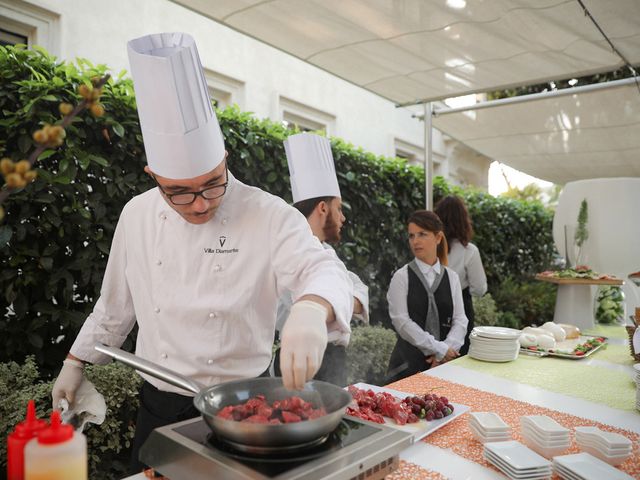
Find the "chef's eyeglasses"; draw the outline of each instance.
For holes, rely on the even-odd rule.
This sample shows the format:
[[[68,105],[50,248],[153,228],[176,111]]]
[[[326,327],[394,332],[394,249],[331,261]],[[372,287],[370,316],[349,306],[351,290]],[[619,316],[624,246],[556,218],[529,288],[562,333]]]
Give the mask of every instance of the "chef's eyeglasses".
[[[181,206],[192,204],[196,199],[199,196],[207,200],[212,200],[220,197],[225,194],[228,183],[228,166],[225,164],[225,170],[226,182],[222,184],[206,188],[196,192],[184,192],[173,194],[167,193],[158,182],[154,175],[152,176],[158,187],[173,204]]]

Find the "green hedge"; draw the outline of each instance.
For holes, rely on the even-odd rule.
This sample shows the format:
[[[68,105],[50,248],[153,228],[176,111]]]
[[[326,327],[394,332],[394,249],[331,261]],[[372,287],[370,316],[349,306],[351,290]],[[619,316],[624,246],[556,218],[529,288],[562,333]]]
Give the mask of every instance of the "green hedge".
[[[127,476],[130,459],[130,449],[135,427],[135,417],[139,403],[138,393],[142,380],[131,368],[116,364],[106,366],[86,368],[87,377],[105,397],[107,408],[105,421],[100,425],[89,424],[84,428],[88,446],[89,477],[96,480],[117,479]],[[33,356],[29,356],[22,365],[12,362],[0,363],[0,438],[5,439],[17,423],[24,420],[28,401],[34,399],[38,417],[48,419],[51,413],[51,382],[42,382],[40,373]],[[0,446],[0,472],[6,472],[6,441],[1,441]],[[5,477],[0,473],[0,479]]]
[[[114,228],[124,202],[153,185],[142,169],[145,163],[131,80],[121,78],[108,82],[102,98],[107,114],[99,119],[84,114],[68,129],[67,141],[60,150],[44,152],[38,181],[8,198],[6,222],[0,228],[0,330],[5,334],[0,361],[19,360],[32,353],[45,374],[51,374],[59,365],[98,295]],[[392,273],[410,259],[404,224],[412,210],[423,207],[424,177],[422,168],[409,166],[402,160],[377,157],[337,139],[331,139],[347,219],[338,253],[348,266],[369,285],[372,322],[389,325],[385,295]],[[32,148],[31,133],[45,122],[53,122],[59,117],[57,106],[60,101],[77,102],[76,87],[93,76],[103,74],[106,68],[81,61],[78,66],[57,62],[42,50],[30,51],[0,46],[0,108],[4,115],[1,121],[0,155],[19,160]],[[477,244],[481,251],[492,289],[507,277],[520,278],[548,267],[552,255],[551,214],[540,205],[498,198],[477,191],[454,189],[438,178],[434,185],[436,199],[454,190],[465,197],[473,218]],[[229,167],[239,179],[290,200],[289,178],[282,141],[290,132],[275,122],[256,120],[252,115],[230,108],[218,113],[229,153]]]

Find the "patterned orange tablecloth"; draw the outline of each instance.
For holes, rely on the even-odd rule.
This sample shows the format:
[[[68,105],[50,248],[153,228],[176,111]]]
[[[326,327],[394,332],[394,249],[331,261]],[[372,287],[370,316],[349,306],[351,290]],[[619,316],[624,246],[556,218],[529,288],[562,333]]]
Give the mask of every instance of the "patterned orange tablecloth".
[[[472,411],[490,411],[498,413],[503,420],[512,427],[512,438],[523,443],[520,433],[519,417],[529,415],[547,415],[566,427],[572,429],[578,426],[595,426],[603,430],[621,434],[633,441],[633,449],[631,457],[617,467],[635,478],[640,479],[640,435],[634,432],[618,428],[598,422],[512,399],[427,375],[418,374],[388,385],[388,388],[414,394],[424,394],[435,390],[438,395],[445,396],[451,401],[469,406]],[[444,449],[450,449],[458,455],[481,465],[496,469],[483,458],[483,445],[474,439],[468,425],[468,415],[465,414],[428,436],[422,441]],[[404,478],[427,479],[444,477],[427,476],[436,473],[406,462],[399,471],[389,478]],[[579,453],[573,433],[571,448],[563,454]],[[414,475],[419,469],[424,471]]]

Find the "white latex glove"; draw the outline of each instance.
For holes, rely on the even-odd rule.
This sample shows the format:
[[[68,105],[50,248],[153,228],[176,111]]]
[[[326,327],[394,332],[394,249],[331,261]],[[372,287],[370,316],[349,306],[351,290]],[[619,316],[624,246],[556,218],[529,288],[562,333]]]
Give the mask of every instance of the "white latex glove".
[[[284,386],[289,389],[302,389],[305,383],[313,377],[320,367],[327,344],[327,330],[326,321],[328,312],[324,306],[309,300],[304,300],[294,304],[291,309],[282,332],[280,363]]]
[[[69,405],[73,405],[76,393],[81,384],[84,377],[84,367],[83,363],[77,360],[69,359],[65,359],[61,370],[53,386],[52,391],[53,409],[61,409],[60,400],[66,399]]]

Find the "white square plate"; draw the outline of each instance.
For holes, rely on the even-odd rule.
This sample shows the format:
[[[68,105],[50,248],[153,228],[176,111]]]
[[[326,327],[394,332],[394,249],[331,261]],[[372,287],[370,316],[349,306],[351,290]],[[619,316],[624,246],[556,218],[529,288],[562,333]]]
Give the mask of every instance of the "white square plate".
[[[422,419],[415,423],[399,425],[392,419],[387,417],[383,417],[385,421],[385,425],[408,433],[412,433],[414,437],[415,442],[427,436],[468,411],[470,407],[458,403],[450,402],[454,409],[452,414],[441,419],[436,419],[429,421]],[[415,395],[383,387],[362,383],[357,383],[352,385],[365,391],[370,389],[377,393],[382,392],[386,392],[399,399]],[[434,393],[440,396],[446,396],[446,392],[441,392],[435,391]]]
[[[484,458],[496,467],[511,479],[522,480],[530,480],[547,479],[551,477],[552,472],[552,468],[550,467],[543,469],[519,471],[515,470],[485,449],[484,452]]]
[[[469,414],[480,431],[486,433],[508,433],[512,428],[506,423],[502,419],[499,415],[493,412],[470,412]]]
[[[554,462],[573,473],[584,480],[633,480],[633,478],[620,470],[589,454],[583,453],[554,457]]]
[[[516,441],[506,441],[508,442],[486,443],[485,448],[499,458],[505,463],[509,465],[515,470],[532,470],[550,468],[551,464],[549,461],[522,444]]]

